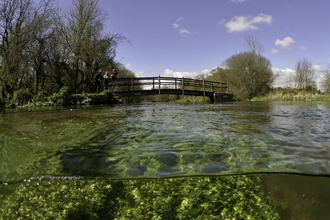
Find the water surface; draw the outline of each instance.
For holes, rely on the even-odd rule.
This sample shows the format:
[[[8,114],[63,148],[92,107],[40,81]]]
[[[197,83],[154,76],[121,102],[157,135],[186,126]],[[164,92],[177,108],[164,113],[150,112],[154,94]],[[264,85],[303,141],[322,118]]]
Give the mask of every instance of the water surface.
[[[44,110],[6,112],[0,115],[0,143],[1,149],[0,182],[17,182],[31,178],[46,178],[60,176],[96,176],[113,179],[150,178],[211,175],[226,175],[248,173],[281,172],[320,175],[330,175],[329,161],[330,157],[330,106],[320,103],[285,103],[245,102],[209,105],[201,104],[160,104],[162,103],[68,108]]]

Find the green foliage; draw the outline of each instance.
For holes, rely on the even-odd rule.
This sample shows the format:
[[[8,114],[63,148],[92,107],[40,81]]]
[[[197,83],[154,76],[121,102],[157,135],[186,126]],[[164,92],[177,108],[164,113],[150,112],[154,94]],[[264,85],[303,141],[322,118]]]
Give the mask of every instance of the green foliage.
[[[17,104],[12,101],[10,101],[6,103],[5,106],[7,108],[16,108],[17,106]]]
[[[144,97],[144,100],[142,101],[149,102],[169,102],[188,103],[199,103],[210,102],[210,101],[209,97],[205,97],[205,99],[204,101],[204,97],[189,96],[185,96],[183,97],[180,95],[163,94],[159,95],[149,96]]]
[[[62,87],[58,93],[55,93],[49,97],[48,96],[48,100],[56,106],[60,106],[64,105],[68,103],[68,95],[69,97],[68,91],[68,87],[64,86],[65,87]]]
[[[207,77],[207,80],[217,81],[224,82],[229,82],[230,90],[238,100],[245,100],[250,99],[254,97],[262,95],[267,94],[274,80],[274,75],[271,69],[271,65],[270,61],[266,58],[260,55],[253,52],[242,52],[232,56],[226,60],[223,64],[226,68],[218,68],[213,70],[211,76]]]
[[[135,77],[135,73],[129,70],[122,65],[120,64],[116,64],[119,66],[118,75],[119,78],[128,78]]]
[[[81,102],[80,104],[87,105],[91,104],[92,100],[91,94],[85,94],[87,93],[83,94],[84,98]]]
[[[254,97],[251,101],[320,101],[329,102],[330,98],[329,94],[322,94],[319,90],[317,91],[314,90],[308,91],[305,89],[290,89],[276,88],[274,89],[273,89],[267,94],[263,96]]]
[[[61,88],[59,92],[55,93],[48,97],[43,93],[41,92],[34,96],[29,103],[21,105],[19,106],[28,107],[37,107],[56,106],[61,106],[69,104],[70,98],[68,91],[68,88],[64,86],[64,87]]]
[[[169,102],[170,98],[169,100],[169,95],[167,94],[159,94],[161,95],[156,95],[154,96],[154,100],[157,102]]]
[[[40,92],[33,97],[33,102],[46,102],[47,100],[47,96],[42,92]]]
[[[82,181],[84,180],[75,181],[64,180],[62,181],[58,181],[22,183],[16,188],[14,192],[7,197],[1,206],[0,211],[0,215],[1,219],[68,219],[105,219],[101,217],[107,216],[111,217],[112,206],[113,206],[106,196],[112,191],[111,185],[104,181],[100,182],[94,181]]]
[[[94,91],[93,76],[100,68],[107,70],[119,65],[115,62],[116,48],[119,43],[128,41],[121,33],[104,33],[106,13],[95,0],[82,0],[76,1],[64,16],[53,0],[37,1],[19,1],[14,4],[6,0],[1,4],[3,13],[0,14],[0,18],[3,28],[2,43],[0,53],[1,60],[0,77],[0,96],[7,104],[13,100],[13,104],[33,106],[54,105],[63,105],[68,101],[59,95],[54,95],[46,102],[42,100],[35,100],[31,104],[31,96],[27,97],[21,90],[14,101],[14,92],[22,88],[29,88],[33,95],[41,90],[48,96],[58,92],[59,88],[67,87],[70,94],[75,93],[90,92]]]
[[[0,109],[4,109],[5,107],[5,103],[0,97]]]
[[[323,79],[322,77],[321,84],[322,88],[325,93],[330,94],[330,62],[326,62],[326,68],[324,72]]]
[[[195,97],[197,96],[184,96],[184,97],[177,99],[173,100],[173,101],[181,103],[199,103],[210,102],[210,101],[209,97],[205,97],[205,100],[204,97],[199,96]]]
[[[113,96],[113,98],[116,102],[117,103],[123,103],[123,101],[121,97],[117,96]]]
[[[33,94],[27,89],[22,89],[18,90],[14,92],[14,96],[13,100],[17,105],[21,106],[28,103],[32,101],[33,97]]]
[[[154,180],[129,180],[125,181],[83,180],[67,180],[33,181],[20,184],[10,193],[2,198],[0,211],[0,218],[6,219],[60,219],[184,219],[279,219],[279,215],[275,212],[270,200],[263,190],[259,176],[244,176],[201,177],[195,178],[178,178]]]

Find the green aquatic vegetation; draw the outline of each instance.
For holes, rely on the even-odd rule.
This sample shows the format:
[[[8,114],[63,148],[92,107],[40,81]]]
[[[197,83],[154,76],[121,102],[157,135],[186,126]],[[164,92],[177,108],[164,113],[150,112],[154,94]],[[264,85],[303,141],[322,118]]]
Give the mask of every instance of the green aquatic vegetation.
[[[0,218],[3,219],[103,219],[99,216],[104,215],[111,217],[111,201],[107,201],[107,196],[112,190],[112,185],[107,183],[106,181],[66,180],[52,180],[48,181],[34,181],[23,183],[17,186],[14,192],[8,195],[3,201],[0,210]],[[104,209],[106,204],[108,209]]]
[[[4,135],[0,135],[0,139],[5,143],[1,157],[2,165],[0,165],[0,176],[2,181],[18,181],[31,176],[50,174],[60,174],[63,167],[63,161],[59,156],[62,152],[77,148],[82,149],[91,148],[91,145],[97,143],[99,147],[102,143],[101,140],[92,140],[98,135],[102,134],[107,131],[107,124],[99,120],[95,120],[91,118],[87,120],[76,117],[72,117],[62,121],[52,120],[34,121],[32,124],[27,121],[20,124],[8,131]]]
[[[107,158],[110,161],[115,161],[111,166],[113,177],[126,178],[135,177],[148,178],[189,175],[199,175],[241,173],[260,171],[267,171],[270,165],[276,163],[277,153],[269,148],[267,144],[257,136],[245,135],[220,135],[217,137],[210,136],[207,138],[213,138],[211,142],[204,139],[178,143],[174,137],[174,144],[166,139],[157,139],[158,135],[152,138],[143,139],[136,145],[135,135],[131,135],[132,137],[126,140],[123,150],[116,155]]]
[[[270,199],[264,192],[259,176],[240,175],[240,176],[205,177],[187,178],[177,178],[146,180],[109,181],[105,180],[48,180],[27,182],[17,185],[13,191],[2,198],[0,213],[1,219],[101,219],[227,219],[279,219],[279,215],[275,211]],[[2,191],[6,190],[6,186],[1,186]]]

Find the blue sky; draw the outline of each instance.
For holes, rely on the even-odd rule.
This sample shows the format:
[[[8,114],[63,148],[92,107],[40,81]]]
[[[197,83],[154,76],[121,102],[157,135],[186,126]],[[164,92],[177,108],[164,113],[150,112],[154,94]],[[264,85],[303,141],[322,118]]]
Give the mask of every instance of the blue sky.
[[[99,0],[99,7],[108,14],[105,23],[107,33],[121,33],[129,39],[131,43],[121,43],[117,49],[117,60],[123,64],[138,76],[169,76],[194,78],[196,75],[203,74],[207,75],[213,69],[219,66],[228,58],[235,54],[245,50],[245,37],[250,36],[257,38],[265,47],[263,55],[271,61],[274,72],[279,75],[275,81],[275,86],[286,87],[289,76],[294,74],[295,65],[298,60],[304,58],[310,59],[317,71],[317,83],[321,79],[322,70],[325,66],[325,61],[330,61],[330,12],[330,0],[191,0]],[[68,1],[60,0],[68,4]]]

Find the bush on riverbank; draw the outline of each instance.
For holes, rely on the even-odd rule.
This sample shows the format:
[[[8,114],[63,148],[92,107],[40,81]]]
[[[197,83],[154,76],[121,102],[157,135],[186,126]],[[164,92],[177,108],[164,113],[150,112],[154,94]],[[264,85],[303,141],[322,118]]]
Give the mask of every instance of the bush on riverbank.
[[[0,108],[2,106],[8,108],[25,107],[29,108],[34,107],[61,106],[74,105],[78,105],[101,104],[107,104],[120,103],[121,99],[118,97],[114,97],[110,90],[106,90],[100,93],[90,93],[74,94],[72,95],[68,93],[68,87],[62,87],[59,92],[55,93],[50,96],[46,96],[44,93],[40,92],[34,96],[27,90],[21,90],[16,92],[13,100],[8,103],[6,103],[0,100]]]
[[[205,97],[205,99],[201,96],[188,96],[176,95],[166,94],[162,94],[160,95],[146,96],[141,99],[140,97],[139,102],[168,102],[187,103],[209,103],[212,101],[208,98],[210,97]]]
[[[319,91],[316,92],[303,90],[293,89],[284,89],[278,88],[270,91],[267,95],[260,97],[255,97],[250,100],[253,101],[323,101],[327,102],[330,101],[330,95],[324,94]]]
[[[240,176],[205,177],[191,178],[176,178],[156,180],[129,180],[125,181],[85,180],[73,180],[33,181],[20,184],[10,193],[2,198],[0,204],[0,216],[4,219],[101,219],[279,219],[279,215],[274,211],[274,207],[262,188],[260,176]]]
[[[14,93],[14,99],[9,102],[8,102],[4,105],[8,108],[23,107],[36,107],[57,106],[61,106],[71,104],[70,95],[68,92],[68,88],[65,86],[61,88],[59,92],[55,93],[50,96],[47,97],[43,92],[40,92],[34,96],[27,89],[23,89],[18,91]]]

